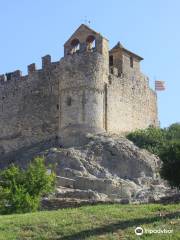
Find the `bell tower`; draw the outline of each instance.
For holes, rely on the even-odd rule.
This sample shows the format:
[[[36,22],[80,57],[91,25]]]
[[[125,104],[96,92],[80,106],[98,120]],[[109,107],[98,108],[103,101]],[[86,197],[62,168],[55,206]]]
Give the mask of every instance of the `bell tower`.
[[[61,109],[59,127],[59,135],[63,145],[79,145],[85,141],[85,136],[88,132],[97,133],[106,131],[105,126],[105,116],[104,99],[104,86],[108,83],[109,65],[109,55],[108,40],[103,37],[98,33],[91,29],[86,25],[82,24],[69,39],[64,45],[64,58],[60,61],[59,88],[60,99],[59,104]]]

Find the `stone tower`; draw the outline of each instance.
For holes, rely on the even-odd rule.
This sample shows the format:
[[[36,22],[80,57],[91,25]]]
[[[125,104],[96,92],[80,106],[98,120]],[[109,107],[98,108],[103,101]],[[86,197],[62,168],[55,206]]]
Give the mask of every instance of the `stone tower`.
[[[64,57],[61,59],[59,67],[59,94],[60,92],[59,101],[60,110],[59,117],[59,137],[64,145],[74,145],[78,144],[84,140],[84,133],[91,132],[97,133],[106,131],[107,112],[106,91],[108,81],[109,67],[109,57],[108,40],[103,37],[98,33],[92,30],[87,25],[81,25],[64,45]]]

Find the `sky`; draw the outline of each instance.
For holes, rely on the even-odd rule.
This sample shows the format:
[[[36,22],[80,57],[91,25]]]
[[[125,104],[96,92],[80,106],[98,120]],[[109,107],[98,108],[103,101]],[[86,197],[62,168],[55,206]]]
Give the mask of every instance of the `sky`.
[[[119,41],[128,49],[145,58],[141,63],[141,69],[150,79],[150,86],[154,89],[154,80],[163,80],[166,84],[166,90],[162,92],[158,92],[158,110],[161,127],[166,127],[175,122],[180,122],[180,21],[180,0],[92,0],[88,1],[82,0],[17,0],[0,0],[0,74],[17,70],[18,69],[22,71],[24,75],[27,74],[27,65],[35,62],[38,68],[41,68],[41,57],[50,54],[53,61],[58,61],[63,55],[63,44],[82,23],[86,23],[86,20],[90,20],[90,27],[109,39],[110,49]]]

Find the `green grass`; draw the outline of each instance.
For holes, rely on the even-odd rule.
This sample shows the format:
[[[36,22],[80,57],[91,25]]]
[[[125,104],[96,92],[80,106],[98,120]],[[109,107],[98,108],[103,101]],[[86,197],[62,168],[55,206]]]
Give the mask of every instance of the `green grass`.
[[[79,240],[83,239],[94,240],[94,239],[101,240],[107,239],[111,240],[126,239],[130,240],[137,239],[156,239],[160,240],[165,239],[180,239],[180,204],[168,205],[151,204],[145,205],[121,205],[115,204],[113,205],[104,205],[88,206],[71,209],[66,209],[55,211],[46,211],[27,214],[23,214],[0,216],[0,240],[23,240],[28,239],[49,240],[53,239],[72,240]],[[173,234],[144,234],[141,236],[135,236],[134,229],[138,226],[148,229],[173,229]]]

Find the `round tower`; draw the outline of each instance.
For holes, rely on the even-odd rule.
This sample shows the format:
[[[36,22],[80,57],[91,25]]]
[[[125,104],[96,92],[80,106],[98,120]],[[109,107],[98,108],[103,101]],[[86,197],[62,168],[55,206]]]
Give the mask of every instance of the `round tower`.
[[[92,30],[87,25],[81,25],[71,37],[64,45],[64,58],[61,59],[58,71],[59,85],[59,138],[63,145],[67,146],[85,143],[87,133],[97,133],[106,131],[107,119],[107,105],[106,88],[108,80],[109,64],[108,41],[99,34]]]

